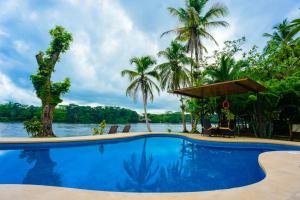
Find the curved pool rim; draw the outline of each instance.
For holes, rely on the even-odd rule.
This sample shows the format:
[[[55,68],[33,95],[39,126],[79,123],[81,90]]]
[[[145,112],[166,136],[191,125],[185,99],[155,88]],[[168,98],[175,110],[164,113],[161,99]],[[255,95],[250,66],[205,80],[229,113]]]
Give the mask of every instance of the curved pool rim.
[[[49,148],[53,147],[58,148],[62,147],[79,146],[100,144],[125,142],[147,137],[161,137],[182,138],[194,143],[200,144],[206,147],[219,148],[231,148],[252,149],[263,148],[265,149],[276,150],[276,146],[283,147],[287,148],[287,150],[300,150],[300,144],[297,142],[282,141],[265,139],[256,139],[257,141],[253,141],[253,138],[230,138],[208,137],[196,134],[168,133],[155,132],[157,133],[133,133],[123,134],[123,133],[107,135],[97,136],[86,136],[72,137],[50,138],[14,138],[11,141],[10,138],[0,138],[0,148],[4,150],[9,149],[24,149],[33,147],[42,148]]]
[[[171,133],[167,132],[142,132],[136,133],[125,133],[109,134],[93,136],[85,136],[63,137],[36,138],[18,137],[0,138],[0,145],[5,144],[24,144],[47,143],[55,143],[80,142],[103,141],[116,141],[119,139],[123,140],[130,139],[140,138],[146,136],[156,136],[177,137],[197,141],[217,142],[224,143],[237,143],[264,144],[285,145],[289,146],[300,147],[300,142],[288,141],[283,140],[267,139],[258,138],[240,137],[232,137],[228,138],[224,137],[211,137],[205,136],[198,134],[180,133],[174,132]]]
[[[245,138],[212,138],[191,134],[169,133],[158,133],[136,133],[120,134],[97,136],[89,136],[66,138],[0,138],[0,144],[12,145],[29,144],[40,144],[63,143],[75,142],[108,141],[119,139],[134,139],[146,136],[164,136],[179,137],[187,139],[198,140],[203,141],[224,142],[228,144],[233,143],[238,143],[263,144],[287,145],[289,146],[300,147],[300,144],[296,142],[271,140],[269,139]],[[295,182],[295,180],[299,180],[300,176],[300,172],[294,167],[300,167],[300,163],[296,162],[300,160],[300,153],[292,151],[283,152],[279,151],[275,152],[266,152],[259,155],[259,164],[265,173],[266,175],[264,179],[253,184],[235,188],[212,191],[192,192],[184,192],[180,195],[194,196],[212,196],[211,199],[214,199],[216,193],[226,194],[238,191],[255,193],[255,196],[265,195],[270,194],[269,191],[267,193],[257,188],[262,186],[267,187],[271,187],[274,191],[275,194],[281,193],[286,195],[287,190],[282,191],[272,187],[275,184],[270,184],[270,179],[277,179],[273,172],[275,170],[279,170],[280,166],[278,165],[285,163],[292,163],[287,167],[287,171],[292,172],[293,176],[285,176],[289,179]],[[49,191],[50,189],[52,195],[64,195],[69,196],[70,192],[78,194],[75,199],[85,199],[80,197],[83,195],[90,195],[96,198],[105,195],[106,199],[117,199],[115,198],[111,198],[106,196],[107,194],[119,197],[127,197],[133,195],[133,198],[138,197],[137,199],[149,199],[148,196],[152,199],[159,199],[168,198],[174,194],[178,195],[178,193],[157,193],[153,194],[151,193],[146,197],[140,193],[114,192],[108,192],[87,190],[81,189],[50,186],[26,185],[20,184],[10,185],[2,184],[0,187],[0,194],[4,195],[4,200],[6,195],[16,195],[30,191],[28,195],[34,197],[42,191]],[[297,190],[293,187],[289,189],[300,194],[299,185],[300,185],[299,181],[296,182]],[[22,199],[22,195],[14,199]],[[281,176],[280,174],[280,181],[284,181]],[[14,189],[20,192],[13,192]],[[284,161],[279,163],[279,159]],[[271,164],[267,163],[271,160]],[[289,157],[296,157],[292,159]],[[277,161],[274,163],[274,159]]]

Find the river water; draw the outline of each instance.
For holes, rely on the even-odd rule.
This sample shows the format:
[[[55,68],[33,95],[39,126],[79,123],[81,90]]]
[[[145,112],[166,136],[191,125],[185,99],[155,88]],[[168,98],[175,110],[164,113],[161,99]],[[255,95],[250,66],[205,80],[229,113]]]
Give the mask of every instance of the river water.
[[[56,123],[54,124],[53,125],[55,134],[59,137],[82,136],[91,135],[92,133],[92,128],[99,126],[96,124],[76,124],[60,123]],[[28,136],[23,126],[23,124],[18,122],[14,123],[4,123],[0,122],[0,137],[28,137]],[[182,131],[182,124],[176,124],[158,123],[155,123],[151,124],[152,131],[157,132],[165,132],[169,129],[173,132],[178,132]],[[131,127],[130,132],[143,132],[147,131],[146,125],[143,123],[138,123],[134,124],[131,124]],[[124,125],[120,123],[119,127],[118,132],[122,132]],[[106,128],[105,132],[107,132],[111,125],[109,123]],[[187,128],[189,129],[191,128],[190,124],[187,124]]]

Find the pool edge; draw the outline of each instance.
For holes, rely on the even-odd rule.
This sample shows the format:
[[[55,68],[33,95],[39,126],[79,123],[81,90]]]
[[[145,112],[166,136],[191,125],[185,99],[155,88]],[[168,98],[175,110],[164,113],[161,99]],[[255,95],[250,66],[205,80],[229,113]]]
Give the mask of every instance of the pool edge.
[[[0,144],[13,144],[20,143],[24,144],[33,143],[40,143],[63,142],[74,142],[87,141],[108,140],[126,138],[137,137],[135,136],[156,135],[160,135],[181,136],[192,139],[199,140],[219,142],[247,143],[255,143],[270,144],[274,144],[294,146],[300,146],[300,142],[288,141],[269,139],[256,138],[240,137],[231,138],[217,137],[211,137],[205,136],[198,134],[192,134],[172,132],[173,133],[163,132],[140,132],[136,133],[128,133],[108,134],[96,136],[82,136],[66,137],[44,138],[22,138],[18,137],[12,138],[14,137],[8,138],[0,138]]]

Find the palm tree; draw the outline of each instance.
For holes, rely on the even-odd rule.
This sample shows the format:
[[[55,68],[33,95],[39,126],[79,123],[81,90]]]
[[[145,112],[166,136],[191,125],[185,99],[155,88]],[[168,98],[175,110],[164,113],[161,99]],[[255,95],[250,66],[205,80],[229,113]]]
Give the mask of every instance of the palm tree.
[[[185,65],[191,62],[191,59],[186,56],[187,48],[176,41],[172,41],[169,47],[164,50],[159,52],[158,56],[166,59],[166,62],[163,63],[157,66],[157,68],[160,73],[160,77],[161,87],[162,89],[173,90],[178,89],[182,87],[184,87],[190,84],[190,76],[189,72],[186,68]],[[187,132],[185,116],[185,107],[183,99],[182,98],[180,99],[181,103],[182,119],[183,128],[183,132]]]
[[[206,82],[215,82],[213,83],[236,79],[238,77],[238,73],[240,69],[240,65],[237,65],[232,57],[224,55],[222,55],[220,59],[219,64],[216,66],[212,66],[206,69],[206,72],[210,79]]]
[[[272,34],[268,33],[264,33],[263,36],[271,39],[271,41],[269,42],[269,46],[270,45],[270,42],[274,42],[278,46],[281,44],[287,44],[292,41],[291,32],[291,28],[290,24],[287,19],[285,19],[279,24],[273,27],[274,31]]]
[[[208,0],[186,0],[186,7],[177,9],[172,7],[168,8],[169,12],[174,16],[178,17],[180,23],[180,27],[178,27],[163,33],[162,36],[172,32],[177,34],[176,40],[187,42],[187,46],[191,55],[191,59],[195,54],[196,67],[199,67],[199,61],[203,61],[203,51],[207,51],[203,44],[203,39],[207,39],[212,40],[216,45],[217,43],[214,38],[208,31],[209,28],[222,26],[223,27],[229,26],[227,22],[218,18],[226,16],[228,12],[227,8],[223,5],[218,3],[209,8],[207,12],[204,12]],[[192,78],[191,82],[193,85],[193,66],[191,63],[191,70]]]
[[[159,76],[156,70],[150,67],[156,64],[156,60],[153,58],[149,56],[143,56],[141,57],[133,57],[130,61],[130,63],[135,65],[135,70],[123,70],[121,73],[122,77],[127,76],[131,82],[126,91],[126,95],[131,96],[136,101],[139,89],[142,95],[144,110],[145,119],[148,131],[151,132],[151,130],[147,114],[147,105],[148,99],[149,97],[152,102],[154,98],[153,92],[153,88],[155,88],[159,94],[159,88],[155,82],[155,80],[159,80]]]
[[[300,18],[296,19],[295,19],[290,23],[291,31],[289,37],[293,38],[291,37],[293,37],[300,32]],[[300,37],[299,37],[295,40],[300,40]]]

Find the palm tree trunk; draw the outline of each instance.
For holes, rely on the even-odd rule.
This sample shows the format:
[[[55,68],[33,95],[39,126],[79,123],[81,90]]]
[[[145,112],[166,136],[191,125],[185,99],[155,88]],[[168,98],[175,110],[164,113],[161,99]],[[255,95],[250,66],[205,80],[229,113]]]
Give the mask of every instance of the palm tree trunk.
[[[185,133],[189,131],[187,131],[186,122],[185,111],[185,107],[182,96],[180,99],[181,104],[180,108],[181,108],[182,119],[183,131]]]
[[[201,39],[199,39],[199,48],[200,46],[199,51],[200,49],[199,56],[199,60],[203,65],[202,61],[203,63],[203,50],[202,46],[201,42],[202,44]]]
[[[148,131],[148,132],[152,132],[150,126],[147,113],[147,98],[145,94],[144,93],[143,91],[142,93],[143,97],[144,111],[145,118],[146,124]]]
[[[197,40],[195,43],[195,56],[196,64],[198,66],[196,66],[198,70],[199,66],[199,58],[198,45]]]
[[[191,86],[193,86],[193,62],[191,62],[191,66],[189,67],[191,67],[190,71],[191,77]],[[191,49],[191,60],[193,60],[193,52]]]

